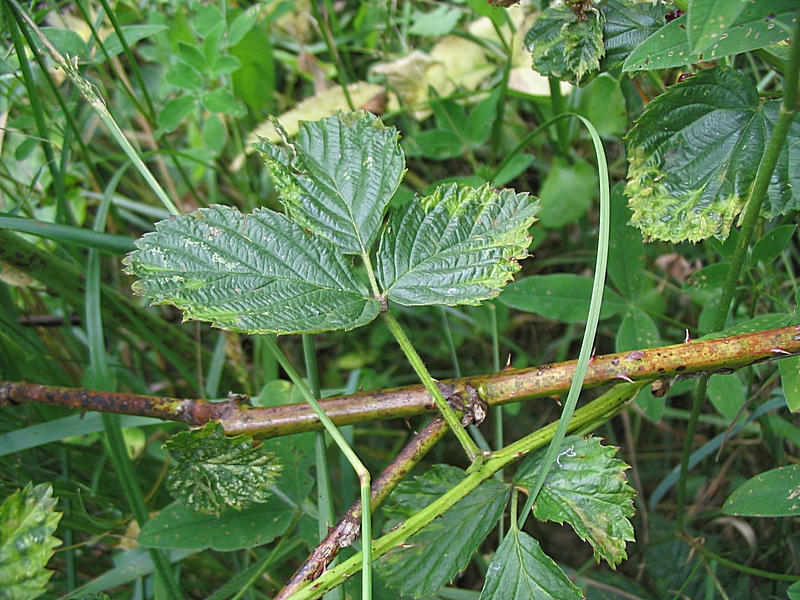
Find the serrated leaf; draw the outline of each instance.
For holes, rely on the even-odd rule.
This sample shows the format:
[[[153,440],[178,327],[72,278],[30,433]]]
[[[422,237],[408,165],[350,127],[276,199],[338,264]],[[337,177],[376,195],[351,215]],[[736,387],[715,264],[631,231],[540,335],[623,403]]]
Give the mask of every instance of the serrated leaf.
[[[558,4],[547,8],[541,13],[525,36],[525,45],[532,54],[534,69],[543,75],[574,81],[580,81],[584,75],[597,70],[605,53],[602,22],[604,18],[600,12],[595,9],[586,10],[581,16],[564,4]]]
[[[18,600],[31,600],[40,596],[47,591],[47,584],[54,571],[44,569],[53,553],[53,549],[62,542],[53,536],[62,514],[54,511],[56,501],[52,496],[52,487],[48,484],[33,485],[29,483],[21,490],[15,492],[5,500],[0,508],[0,597]]]
[[[693,53],[704,50],[726,35],[727,30],[748,4],[748,0],[693,0],[687,16],[687,23],[686,32]]]
[[[370,297],[368,289],[355,275],[351,265],[328,240],[306,233],[300,226],[283,215],[266,209],[257,209],[248,216],[231,207],[213,206],[188,215],[156,223],[157,231],[147,234],[135,243],[140,248],[125,259],[128,272],[141,278],[133,284],[134,292],[150,297],[155,303],[171,303],[185,311],[185,318],[209,321],[220,328],[251,333],[282,333],[315,332],[338,329],[352,329],[370,322],[380,313],[380,303]]]
[[[723,512],[730,515],[764,517],[771,517],[794,516],[800,515],[800,465],[795,464],[770,470],[753,477],[736,490],[726,501],[723,507]]]
[[[386,209],[402,178],[405,162],[396,129],[385,127],[375,116],[362,112],[337,114],[317,122],[301,122],[298,137],[283,148],[264,141],[255,145],[266,161],[277,189],[288,210],[310,230],[329,239],[341,252],[359,254],[368,252],[377,237]]]
[[[628,0],[608,0],[599,6],[605,18],[603,29],[604,41],[606,53],[603,62],[606,69],[615,68],[621,66],[629,54],[639,45],[664,26],[667,7],[661,1],[654,4],[647,2],[632,2]]]
[[[407,543],[383,556],[377,564],[378,570],[387,583],[403,595],[418,598],[434,593],[466,567],[471,556],[501,516],[507,501],[509,490],[507,486],[495,480],[485,482],[424,529],[409,539]],[[465,474],[462,470],[446,465],[436,465],[424,475],[410,482],[400,484],[392,496],[399,504],[389,513],[406,516],[412,515],[435,500],[463,479]]]
[[[432,196],[409,202],[391,215],[382,235],[377,261],[377,273],[380,284],[392,301],[405,305],[442,304],[446,305],[477,304],[482,300],[495,297],[520,267],[518,261],[527,255],[526,250],[531,240],[527,232],[538,210],[537,201],[526,194],[517,194],[510,189],[497,193],[488,186],[475,189],[455,184],[439,187]]]
[[[598,438],[582,438],[578,436],[570,436],[564,440],[561,452],[546,479],[535,505],[534,514],[541,521],[568,522],[580,537],[592,545],[596,561],[603,559],[613,568],[627,557],[625,547],[626,541],[634,541],[634,531],[629,519],[634,513],[632,500],[636,493],[628,484],[624,472],[629,466],[614,457],[618,449],[601,445]],[[542,451],[530,456],[523,462],[514,478],[515,483],[530,490],[538,475],[546,452]]]
[[[480,596],[481,600],[568,600],[572,599],[579,600],[583,598],[581,590],[574,585],[552,559],[543,552],[537,540],[516,528],[512,528],[502,542],[494,555],[487,571],[485,584]]]
[[[798,14],[796,0],[771,0],[767,2],[748,2],[744,9],[719,40],[704,50],[692,51],[686,29],[688,15],[684,15],[672,21],[652,35],[635,49],[624,62],[623,70],[628,71],[672,68],[693,63],[720,59],[726,56],[754,50],[778,43],[790,37],[790,32],[794,30]]]
[[[219,551],[230,551],[254,547],[268,543],[286,531],[295,516],[296,510],[272,495],[266,502],[245,508],[241,511],[231,510],[225,511],[218,515],[208,515],[193,511],[177,503],[170,504],[154,518],[147,522],[138,536],[138,540],[141,545],[147,547],[170,549],[177,548],[199,550],[209,548]]]
[[[758,167],[773,129],[780,101],[760,102],[758,92],[748,77],[733,69],[721,67],[702,71],[678,84],[651,102],[628,135],[629,180],[626,189],[633,215],[631,223],[641,229],[645,238],[666,240],[676,242],[687,240],[695,242],[713,236],[724,239],[750,193]],[[798,208],[800,204],[796,184],[800,184],[797,168],[800,164],[800,121],[796,118],[791,127],[768,191],[770,213],[774,216]]]
[[[222,426],[215,422],[209,422],[203,428],[179,433],[166,442],[164,447],[172,452],[178,464],[169,476],[167,486],[173,497],[192,510],[207,514],[219,514],[228,509],[242,509],[248,506],[266,502],[272,495],[270,489],[283,467],[275,461],[274,454],[255,444],[250,436],[226,437]]]

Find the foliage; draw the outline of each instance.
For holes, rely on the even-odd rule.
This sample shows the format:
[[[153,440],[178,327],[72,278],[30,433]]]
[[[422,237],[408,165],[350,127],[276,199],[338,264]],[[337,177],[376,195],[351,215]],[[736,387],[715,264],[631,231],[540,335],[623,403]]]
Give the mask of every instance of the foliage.
[[[404,3],[328,2],[204,3],[110,3],[3,5],[0,29],[10,51],[1,56],[4,124],[0,158],[0,380],[61,386],[62,395],[83,387],[165,397],[221,400],[231,390],[247,415],[304,400],[301,387],[280,379],[299,369],[316,396],[388,390],[416,382],[406,360],[415,348],[431,389],[477,409],[495,380],[452,394],[432,379],[549,377],[549,365],[577,356],[591,296],[598,233],[597,186],[608,177],[612,185],[608,276],[595,349],[598,357],[619,350],[635,363],[640,352],[710,334],[736,345],[740,334],[799,322],[797,218],[800,169],[797,87],[799,9],[795,0],[566,1]],[[644,388],[621,420],[600,414],[565,442],[550,465],[531,449],[546,445],[561,410],[547,399],[488,408],[486,422],[471,432],[485,454],[468,464],[451,435],[402,470],[410,476],[371,517],[376,549],[424,516],[426,522],[376,559],[375,597],[477,596],[487,598],[672,597],[795,597],[797,531],[795,453],[800,442],[798,357],[692,380],[680,375]],[[187,597],[273,597],[359,493],[359,482],[322,434],[302,433],[266,440],[223,434],[236,424],[225,420],[192,430],[139,414],[114,420],[42,402],[10,407],[0,399],[1,597],[146,598],[179,589]],[[426,424],[419,415],[384,422],[379,401],[369,419],[339,430],[371,473],[376,476]],[[336,563],[320,566],[316,575],[356,597],[361,542],[352,530]],[[606,146],[609,174],[595,162],[591,138],[570,112],[590,120]],[[550,469],[529,513],[520,507],[543,470]],[[518,453],[494,474],[481,470],[505,452]],[[313,596],[308,579],[294,597]]]

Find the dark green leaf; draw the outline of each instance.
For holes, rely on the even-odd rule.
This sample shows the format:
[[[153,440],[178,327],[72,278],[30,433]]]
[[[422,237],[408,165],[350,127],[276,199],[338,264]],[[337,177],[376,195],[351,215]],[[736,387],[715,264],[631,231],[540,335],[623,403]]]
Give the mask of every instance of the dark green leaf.
[[[494,126],[497,115],[497,109],[501,88],[497,87],[484,99],[475,106],[469,114],[467,128],[467,135],[471,143],[477,146],[485,143],[488,139]]]
[[[632,223],[641,229],[645,237],[676,242],[685,240],[698,241],[714,235],[724,239],[750,192],[758,166],[773,128],[773,117],[780,101],[760,102],[758,92],[748,77],[733,69],[715,68],[703,71],[674,86],[650,103],[628,136],[629,182],[626,188],[633,214]],[[796,184],[800,184],[796,167],[800,162],[800,118],[793,123],[769,189],[772,216],[800,207]]]
[[[626,314],[623,319],[616,336],[616,352],[622,352],[637,349],[657,347],[661,342],[659,331],[657,326],[653,320],[645,311],[638,307],[633,307]]]
[[[513,308],[542,315],[549,318],[568,323],[583,323],[587,318],[593,283],[591,278],[570,274],[555,274],[553,275],[531,276],[509,285],[498,300]],[[626,309],[628,304],[615,292],[606,286],[604,292],[601,319],[608,318]]]
[[[256,114],[272,110],[276,99],[275,88],[276,75],[275,70],[275,62],[272,49],[272,39],[267,28],[255,27],[238,44],[230,49],[231,54],[236,56],[242,64],[242,68],[234,72],[231,77],[236,97],[240,99]],[[262,4],[254,4],[252,8],[265,6]]]
[[[581,590],[574,585],[552,559],[543,552],[538,542],[532,537],[516,528],[512,528],[502,542],[493,557],[488,569],[484,586],[480,598],[487,600],[580,600],[583,596]]]
[[[47,584],[54,571],[44,569],[53,553],[53,549],[61,543],[59,539],[53,536],[62,514],[54,511],[56,501],[52,496],[52,487],[48,484],[33,485],[29,483],[21,490],[16,491],[4,501],[0,508],[0,597],[18,600],[31,600],[40,596],[47,591]]]
[[[640,232],[628,224],[631,217],[631,212],[627,205],[627,200],[622,192],[622,185],[618,184],[612,191],[611,202],[610,237],[608,260],[608,272],[609,276],[617,288],[624,297],[632,301],[638,298],[643,292],[645,280],[645,260],[643,242]]]
[[[559,229],[570,223],[575,222],[585,214],[598,192],[598,178],[596,169],[587,162],[579,159],[571,163],[561,157],[555,157],[540,190],[541,213],[539,215],[540,222],[544,227],[552,229]]]
[[[342,252],[360,254],[368,252],[377,237],[387,207],[400,182],[405,164],[396,129],[386,127],[375,117],[366,112],[336,115],[318,122],[302,122],[296,140],[283,147],[264,142],[257,145],[269,167],[275,184],[288,210],[310,230],[326,237]]]
[[[694,291],[703,291],[716,292],[722,288],[727,277],[729,266],[727,263],[717,263],[704,268],[692,275],[684,284],[684,289]]]
[[[195,109],[197,105],[195,97],[187,95],[174,98],[167,102],[159,113],[157,118],[157,122],[160,130],[166,132],[171,132],[175,130],[191,112]]]
[[[581,96],[578,112],[590,120],[602,137],[622,136],[628,129],[628,116],[626,102],[618,81],[606,73],[603,73],[585,87]]]
[[[448,305],[477,304],[482,300],[495,297],[520,267],[517,261],[525,257],[530,241],[528,229],[534,220],[539,205],[534,198],[507,190],[498,193],[486,185],[478,190],[455,184],[439,187],[434,194],[408,203],[392,214],[384,231],[378,253],[377,278],[390,299],[404,305],[443,304]]]
[[[179,503],[173,503],[161,511],[158,516],[146,523],[137,538],[141,546],[168,549],[177,548],[199,550],[209,548],[220,551],[230,551],[254,547],[268,543],[286,531],[293,519],[296,511],[285,503],[273,496],[264,502],[239,511],[233,510],[224,511],[218,516],[204,514],[190,510]]]
[[[781,377],[782,387],[787,406],[791,412],[795,413],[800,411],[800,357],[788,357],[781,360],[778,364]]]
[[[782,254],[793,237],[797,228],[797,225],[784,225],[775,228],[766,233],[754,246],[751,257],[751,264],[757,264],[761,262],[768,264],[777,259]]]
[[[603,61],[606,68],[615,68],[621,66],[629,54],[640,44],[664,26],[667,7],[662,1],[654,4],[647,2],[632,2],[628,0],[608,0],[599,6],[605,17],[603,31],[606,55]]]
[[[540,520],[561,523],[568,522],[583,540],[588,541],[593,547],[596,560],[605,559],[612,568],[626,558],[625,543],[634,539],[633,528],[629,520],[634,513],[632,500],[636,493],[628,484],[624,473],[629,466],[614,457],[618,449],[601,445],[599,438],[585,438],[570,436],[563,441],[562,450],[546,479],[535,505],[534,514]],[[515,484],[530,489],[536,480],[546,453],[545,449],[528,457],[521,465],[515,477]]]
[[[501,170],[497,172],[491,180],[491,185],[495,187],[501,187],[507,184],[521,174],[534,162],[535,158],[533,155],[523,153],[514,155],[505,165]]]
[[[584,75],[598,69],[605,52],[603,41],[602,13],[593,8],[579,15],[563,3],[549,7],[541,13],[525,36],[525,45],[532,54],[534,69],[543,75],[574,81],[580,81]]]
[[[706,393],[707,396],[718,412],[728,420],[734,421],[746,400],[745,390],[741,381],[736,375],[713,375],[709,381]]]
[[[705,50],[719,40],[726,38],[729,27],[736,19],[748,4],[748,0],[693,0],[687,16],[686,31],[692,53],[696,53]]]
[[[139,249],[126,258],[128,271],[141,279],[133,284],[135,292],[151,297],[155,303],[171,303],[185,311],[186,318],[209,321],[221,328],[252,333],[293,333],[355,328],[371,321],[380,313],[380,303],[370,297],[369,291],[353,272],[352,267],[326,239],[308,234],[297,224],[283,215],[262,208],[246,216],[234,208],[215,206],[188,215],[163,221],[157,224],[157,231],[146,235],[137,242]]]
[[[796,0],[771,0],[767,2],[748,2],[745,8],[725,33],[725,37],[714,43],[707,49],[696,52],[692,52],[686,30],[688,14],[672,21],[640,45],[628,56],[623,67],[625,71],[672,68],[702,61],[718,60],[726,56],[759,49],[782,41],[790,37],[790,31],[794,31],[798,13]]]
[[[167,486],[173,496],[186,506],[197,512],[217,515],[230,508],[240,510],[250,505],[267,502],[272,495],[269,487],[273,485],[282,468],[272,453],[255,444],[250,436],[226,437],[222,426],[215,422],[209,422],[202,428],[179,433],[166,442],[164,447],[172,452],[178,464],[170,474]]]
[[[416,134],[404,141],[404,149],[409,157],[423,157],[435,160],[444,160],[460,156],[464,153],[466,147],[461,137],[456,132],[439,129],[433,129]]]
[[[471,556],[501,516],[506,504],[509,491],[507,486],[493,479],[485,482],[399,548],[393,550],[380,559],[377,568],[387,583],[405,596],[421,598],[433,593],[457,576],[467,565]],[[412,515],[435,500],[463,479],[466,473],[454,467],[443,465],[436,465],[427,473],[411,482],[400,484],[392,496],[400,504],[394,508],[393,514],[408,516]]]
[[[768,471],[753,477],[735,491],[726,501],[723,507],[723,512],[730,515],[764,517],[800,516],[800,465],[794,464]]]

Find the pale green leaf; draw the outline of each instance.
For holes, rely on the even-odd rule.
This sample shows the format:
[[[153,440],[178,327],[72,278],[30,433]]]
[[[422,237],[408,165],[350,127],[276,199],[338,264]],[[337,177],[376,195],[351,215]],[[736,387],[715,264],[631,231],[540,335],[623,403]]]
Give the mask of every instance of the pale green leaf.
[[[466,567],[472,555],[500,517],[506,504],[509,491],[509,487],[493,479],[485,482],[421,531],[409,539],[403,546],[391,551],[379,560],[377,567],[385,581],[404,596],[420,598],[433,593],[452,580]],[[436,465],[429,472],[411,482],[400,484],[392,496],[399,505],[387,510],[392,514],[403,517],[411,516],[441,496],[464,478],[465,474],[462,470],[446,465]]]
[[[584,216],[598,193],[598,177],[596,168],[584,160],[579,159],[571,162],[559,157],[555,157],[542,184],[539,192],[541,207],[541,211],[539,215],[540,224],[549,229],[560,229]]]
[[[634,541],[634,531],[629,519],[634,513],[632,500],[636,493],[628,484],[624,472],[629,466],[614,457],[618,449],[601,445],[599,438],[584,438],[577,436],[571,436],[565,439],[555,464],[552,468],[537,499],[534,511],[535,516],[542,521],[554,521],[558,523],[568,522],[580,537],[593,545],[595,560],[605,559],[612,568],[628,557],[625,549],[626,541]],[[515,477],[515,484],[530,489],[538,476],[546,452],[541,451],[532,455],[523,462]]]
[[[693,53],[699,52],[708,48],[718,41],[727,38],[726,33],[731,25],[748,4],[750,0],[692,0],[690,9],[687,15],[686,32]]]
[[[551,558],[543,552],[538,542],[526,533],[513,528],[503,540],[493,557],[488,569],[484,586],[480,598],[484,600],[580,600],[583,596],[582,592],[573,584]]]
[[[209,515],[193,511],[177,503],[170,504],[156,516],[145,524],[137,538],[141,546],[168,549],[178,548],[200,550],[208,548],[220,551],[230,551],[254,547],[268,543],[287,530],[297,511],[273,495],[266,502],[249,507],[240,511],[229,510],[217,515]]]
[[[794,464],[788,466],[776,468],[753,477],[736,490],[726,501],[723,507],[723,512],[730,515],[763,517],[800,516],[800,465]]]
[[[677,242],[687,240],[695,242],[713,236],[724,239],[752,189],[757,169],[774,126],[780,101],[762,102],[750,78],[734,69],[720,67],[703,71],[674,86],[650,103],[628,135],[629,180],[626,190],[633,213],[632,223],[641,229],[645,238]],[[768,191],[769,207],[765,210],[774,216],[800,207],[800,172],[800,119],[796,119],[792,125]]]
[[[311,231],[328,238],[342,253],[367,253],[377,237],[386,209],[402,178],[405,164],[396,129],[385,127],[376,117],[364,112],[340,113],[317,122],[301,122],[296,139],[282,147],[263,141],[256,145],[268,165],[276,187],[289,212]]]
[[[790,32],[794,30],[798,14],[797,0],[772,0],[768,1],[750,1],[739,15],[719,39],[704,50],[692,51],[686,29],[688,14],[672,21],[652,35],[632,52],[625,61],[623,69],[627,71],[673,68],[688,64],[705,61],[718,60],[726,56],[756,50],[782,41],[790,37]],[[720,0],[724,2],[733,4],[735,0]]]
[[[300,226],[283,215],[262,208],[246,216],[233,207],[213,206],[188,215],[166,220],[157,224],[157,231],[147,234],[136,243],[139,249],[126,258],[127,270],[141,279],[133,284],[135,292],[149,297],[156,303],[171,303],[185,311],[185,318],[209,321],[221,328],[252,333],[292,333],[354,328],[372,321],[380,311],[380,302],[371,298],[368,289],[355,275],[351,265],[328,240],[306,233]]]
[[[177,434],[165,443],[164,447],[172,452],[178,464],[170,474],[167,486],[172,495],[183,504],[195,511],[218,515],[227,509],[241,509],[251,505],[267,502],[272,495],[270,489],[282,469],[271,452],[265,451],[263,446],[255,445],[251,437],[247,436],[226,437],[222,426],[215,422],[210,422],[202,428]]]
[[[389,299],[404,305],[443,304],[447,305],[472,304],[495,296],[520,268],[518,261],[527,255],[526,250],[531,241],[528,231],[538,209],[537,201],[526,194],[517,194],[511,190],[496,192],[488,186],[476,189],[454,184],[439,187],[432,196],[409,202],[391,215],[382,236],[378,256],[378,278]]]
[[[597,70],[605,53],[602,24],[604,17],[598,10],[593,8],[578,14],[564,4],[558,4],[549,7],[540,14],[525,37],[525,45],[532,54],[534,69],[543,75],[574,81],[580,81],[584,75]]]
[[[5,500],[0,508],[0,597],[18,600],[31,600],[40,596],[47,591],[47,584],[53,572],[44,568],[53,554],[53,549],[61,543],[59,539],[53,536],[62,514],[54,511],[56,501],[52,496],[52,487],[48,484],[33,485],[29,483],[21,490],[15,492]]]

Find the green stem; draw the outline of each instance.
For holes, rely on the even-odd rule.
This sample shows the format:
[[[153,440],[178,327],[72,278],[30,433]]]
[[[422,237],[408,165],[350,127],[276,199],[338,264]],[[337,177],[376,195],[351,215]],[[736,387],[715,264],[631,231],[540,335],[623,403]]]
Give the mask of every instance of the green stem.
[[[800,20],[793,37],[791,50],[784,81],[784,96],[772,134],[758,168],[754,182],[744,208],[741,228],[734,254],[731,260],[723,287],[719,306],[715,316],[713,331],[721,331],[724,327],[760,214],[762,206],[766,198],[771,178],[785,144],[790,129],[798,110],[798,75],[800,71]],[[686,488],[689,460],[697,424],[705,397],[705,392],[708,382],[708,377],[702,377],[695,388],[691,417],[688,423],[681,458],[681,470],[677,493],[676,529],[683,532]]]
[[[271,336],[262,336],[264,341],[279,363],[308,403],[356,472],[360,483],[360,496],[363,507],[370,507],[370,473],[360,460],[344,438],[341,433],[322,408],[317,400]],[[363,573],[362,582],[362,598],[370,600],[372,590],[372,578],[371,567],[372,561],[371,542],[371,522],[369,510],[362,512],[361,529],[362,545],[364,549],[361,560]]]
[[[376,559],[405,543],[410,537],[432,522],[499,470],[531,452],[546,445],[552,440],[559,422],[554,422],[495,453],[468,475],[457,485],[394,529],[374,542],[372,556]],[[583,431],[589,428],[595,428],[615,416],[640,390],[644,383],[617,385],[597,399],[575,412],[568,426],[569,431]],[[329,570],[318,579],[293,595],[291,600],[311,600],[341,584],[358,570],[361,558],[357,555]]]
[[[382,314],[389,329],[397,341],[426,390],[429,393],[446,422],[458,439],[471,462],[484,455],[466,431],[458,417],[445,400],[441,391],[427,369],[421,358],[414,348],[411,342],[398,322],[389,310],[385,310]]]

